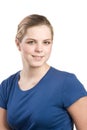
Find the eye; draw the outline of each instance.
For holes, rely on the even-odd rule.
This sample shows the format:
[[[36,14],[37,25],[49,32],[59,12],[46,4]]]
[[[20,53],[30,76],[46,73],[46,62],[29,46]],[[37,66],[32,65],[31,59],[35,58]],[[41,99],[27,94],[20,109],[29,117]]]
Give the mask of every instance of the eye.
[[[50,42],[52,41],[44,41],[43,43],[47,45],[52,43]]]
[[[31,45],[35,44],[35,41],[31,40],[32,41],[27,41],[26,43]]]

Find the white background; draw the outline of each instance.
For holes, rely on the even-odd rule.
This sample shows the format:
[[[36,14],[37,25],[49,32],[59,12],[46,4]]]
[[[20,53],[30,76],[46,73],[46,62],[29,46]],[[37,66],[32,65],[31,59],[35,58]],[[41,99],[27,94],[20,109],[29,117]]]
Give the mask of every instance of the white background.
[[[33,13],[34,14],[36,13],[44,15],[50,20],[54,28],[55,35],[54,38],[54,43],[52,53],[49,61],[49,64],[61,70],[63,70],[71,72],[76,74],[79,79],[84,85],[87,90],[87,5],[86,0],[13,0],[3,0],[0,4],[0,82],[11,74],[21,69],[22,67],[21,59],[20,54],[17,49],[15,43],[15,37],[18,23],[26,16]]]
[[[16,1],[8,0],[9,1],[3,0],[0,4],[0,81],[7,77],[18,70],[22,67],[20,54],[17,49],[15,43],[15,36],[18,23],[26,16],[33,13],[36,13],[44,15],[50,20],[54,28],[55,35],[54,39],[54,43],[51,57],[49,61],[50,65],[51,65],[59,69],[71,72],[76,74],[79,79],[84,85],[87,89],[87,45],[87,5],[86,0],[14,0]]]

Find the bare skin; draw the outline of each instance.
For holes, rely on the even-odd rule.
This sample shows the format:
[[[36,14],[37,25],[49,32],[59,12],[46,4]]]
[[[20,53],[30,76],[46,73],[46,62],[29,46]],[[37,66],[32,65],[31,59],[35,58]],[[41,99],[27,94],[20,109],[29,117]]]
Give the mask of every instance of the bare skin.
[[[21,54],[22,58],[23,65],[23,69],[20,73],[20,79],[18,83],[21,90],[25,91],[29,89],[30,89],[35,86],[46,73],[49,70],[50,66],[46,63],[49,58],[51,52],[52,44],[52,38],[50,30],[47,26],[34,26],[36,27],[29,28],[21,43],[16,39],[16,44]],[[87,130],[87,97],[82,97],[84,98],[81,98],[74,103],[68,108],[67,109],[73,120],[77,129],[78,130]],[[0,108],[0,130],[11,130],[9,126],[8,127],[7,118],[7,111],[4,109]],[[26,89],[25,87],[26,84]]]
[[[77,130],[87,130],[87,96],[82,98],[81,98],[73,104],[68,108],[68,112],[69,112],[75,124]]]
[[[84,98],[81,98],[73,104],[68,108],[68,111],[73,119],[74,122],[77,130],[87,130],[87,97],[82,97]],[[0,130],[11,130],[8,125],[6,119],[6,110],[5,110],[1,108],[0,109]]]
[[[0,108],[0,130],[11,130],[11,129],[8,125],[6,118],[8,117],[6,117],[7,115],[7,111],[4,109]]]

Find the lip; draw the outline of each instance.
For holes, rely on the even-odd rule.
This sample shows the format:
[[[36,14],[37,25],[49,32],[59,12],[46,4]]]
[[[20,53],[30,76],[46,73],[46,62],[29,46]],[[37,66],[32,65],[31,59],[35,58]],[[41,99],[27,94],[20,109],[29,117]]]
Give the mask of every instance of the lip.
[[[34,57],[43,57],[45,56],[37,55],[31,55]]]
[[[35,55],[31,55],[34,57],[42,57],[44,56]]]
[[[41,60],[44,56],[32,55],[32,57],[36,60]]]

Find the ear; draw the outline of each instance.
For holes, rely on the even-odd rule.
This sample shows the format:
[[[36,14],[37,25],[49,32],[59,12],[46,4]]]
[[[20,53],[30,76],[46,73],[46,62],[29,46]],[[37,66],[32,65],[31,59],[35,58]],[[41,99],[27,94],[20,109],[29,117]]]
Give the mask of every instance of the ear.
[[[20,52],[21,49],[20,44],[21,44],[17,38],[15,38],[15,42],[17,47]]]

